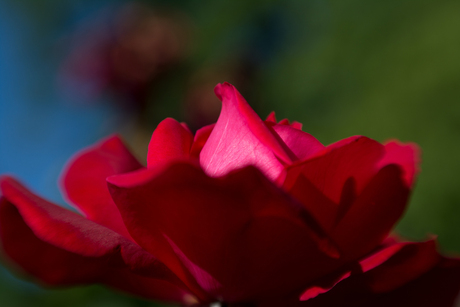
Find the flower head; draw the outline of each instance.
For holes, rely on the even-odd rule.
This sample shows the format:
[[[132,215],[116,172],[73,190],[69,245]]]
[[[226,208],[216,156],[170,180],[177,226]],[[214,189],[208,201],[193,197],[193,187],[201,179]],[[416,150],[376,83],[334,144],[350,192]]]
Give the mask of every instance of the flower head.
[[[460,288],[460,260],[444,258],[437,253],[434,239],[419,243],[405,242],[388,236],[403,213],[418,170],[418,148],[413,144],[403,144],[393,140],[384,145],[363,136],[356,136],[325,146],[309,134],[302,131],[300,122],[277,121],[273,113],[263,122],[234,87],[225,82],[214,89],[224,106],[216,125],[206,126],[193,135],[186,125],[167,118],[157,126],[150,141],[146,167],[141,166],[117,136],[106,139],[76,155],[63,174],[63,188],[68,199],[82,214],[74,213],[43,200],[8,176],[0,180],[0,233],[5,254],[17,265],[45,284],[66,285],[99,282],[149,298],[173,301],[186,305],[207,304],[218,301],[236,305],[265,306],[376,306],[382,301],[394,305],[402,301],[407,306],[451,306]],[[418,293],[418,289],[432,289],[436,299],[431,303]]]

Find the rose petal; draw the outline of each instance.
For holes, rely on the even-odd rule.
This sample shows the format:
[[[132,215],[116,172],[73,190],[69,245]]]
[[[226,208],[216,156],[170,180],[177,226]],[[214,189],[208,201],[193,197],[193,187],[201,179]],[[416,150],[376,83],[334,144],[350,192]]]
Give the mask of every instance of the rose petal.
[[[376,165],[384,154],[384,146],[375,141],[365,137],[352,137],[328,146],[323,150],[318,152],[311,158],[288,167],[287,172],[286,179],[284,183],[285,188],[290,189],[294,184],[301,172],[312,184],[334,202],[339,204],[344,184],[351,176],[356,184],[356,192],[359,194],[370,179],[374,176],[378,169]]]
[[[272,111],[267,117],[265,121],[264,121],[267,125],[272,126],[279,124],[277,125],[286,125],[298,130],[302,130],[302,123],[301,123],[294,121],[291,124],[288,119],[284,119],[279,122],[277,122],[275,114],[276,113]]]
[[[290,150],[294,153],[298,160],[304,160],[310,157],[326,147],[311,135],[302,131],[287,125],[274,125],[273,128]]]
[[[418,243],[404,243],[400,250],[380,265],[362,274],[353,275],[339,283],[332,290],[306,302],[290,305],[294,306],[305,306],[319,307],[328,306],[349,307],[354,306],[358,307],[377,306],[402,306],[452,307],[460,289],[460,261],[441,258],[435,250],[433,241]]]
[[[167,118],[161,122],[154,131],[151,138],[148,148],[147,163],[148,167],[152,167],[157,165],[179,160],[187,160],[190,156],[190,151],[193,141],[193,134],[181,124],[172,118]]]
[[[290,126],[293,128],[297,129],[298,130],[302,130],[302,128],[303,124],[299,122],[295,121],[293,121]]]
[[[48,284],[70,284],[92,282],[98,281],[114,267],[126,267],[135,272],[141,272],[146,276],[178,282],[176,276],[159,261],[130,240],[103,226],[97,224],[75,213],[46,201],[33,194],[14,179],[3,176],[0,180],[0,190],[2,194],[0,200],[1,208],[0,215],[1,237],[4,250],[11,260],[18,264],[28,272]]]
[[[361,274],[377,267],[386,261],[400,251],[404,247],[405,243],[394,243],[387,246],[384,246],[376,252],[358,263],[353,263],[350,265],[346,265],[340,269],[342,272],[332,274],[332,276],[326,276],[316,282],[302,293],[300,297],[301,301],[309,300],[316,297],[320,294],[328,292],[339,283],[356,274]]]
[[[331,306],[342,307],[395,306],[402,307],[406,306],[453,307],[455,299],[460,291],[460,260],[441,258],[436,251],[434,241],[416,243],[410,242],[394,243],[384,246],[370,256],[360,261],[357,269],[344,270],[342,275],[336,275],[318,282],[304,293],[303,299],[309,299],[302,301],[295,297],[291,299],[284,298],[283,301],[266,301],[257,305],[261,307],[274,307],[278,306],[297,307],[327,307]],[[315,290],[319,295],[315,297]]]
[[[267,117],[265,120],[265,121],[273,124],[277,124],[276,116],[274,111],[272,111]]]
[[[289,126],[290,124],[289,120],[287,119],[283,119],[279,121],[278,124],[279,125],[284,125]]]
[[[400,287],[424,274],[434,267],[440,260],[440,255],[438,254],[435,240],[428,240],[430,241],[419,243],[408,242],[400,243],[402,247],[398,252],[388,260],[378,266],[371,266],[371,271],[367,266],[375,259],[367,259],[361,262],[364,272],[370,271],[366,276],[366,282],[371,290],[376,293],[388,292]]]
[[[257,115],[250,107],[244,99],[234,87],[227,83],[216,85],[215,90],[216,94],[222,101],[222,110],[219,118],[200,155],[200,163],[207,174],[214,177],[224,175],[233,170],[241,168],[249,165],[253,165],[260,169],[265,175],[274,180],[284,169],[280,160],[286,163],[291,163],[294,157],[279,138]]]
[[[351,259],[355,259],[369,252],[381,243],[401,216],[405,209],[409,193],[409,189],[406,186],[401,177],[401,169],[395,164],[384,166],[367,185],[348,210],[331,233],[331,236],[345,254]]]
[[[212,125],[208,125],[201,128],[196,131],[192,147],[190,151],[190,155],[195,158],[199,159],[199,156],[212,131],[213,131],[215,124],[210,124]]]
[[[420,156],[420,149],[416,144],[412,143],[407,144],[403,144],[398,141],[391,141],[385,144],[385,149],[386,153],[383,159],[379,162],[378,167],[380,168],[386,165],[391,164],[396,164],[400,166],[403,171],[403,177],[408,186],[408,187],[412,187],[415,179],[416,174],[419,172]]]
[[[61,184],[65,195],[67,199],[85,214],[87,218],[97,223],[105,226],[129,238],[130,237],[124,225],[120,215],[108,191],[105,179],[109,176],[121,173],[129,172],[143,167],[125,146],[118,136],[113,136],[98,143],[77,154],[69,163],[66,169],[63,173]]]
[[[293,187],[289,190],[289,194],[298,200],[305,208],[318,222],[325,231],[328,232],[333,229],[338,212],[338,205],[333,202],[322,193],[306,178],[301,174],[297,179]]]
[[[175,164],[161,174],[141,175],[137,173],[115,176],[108,178],[110,190],[117,205],[132,236],[147,250],[153,252],[191,287],[195,279],[199,285],[215,297],[221,297],[230,302],[281,295],[299,287],[329,270],[336,260],[325,254],[318,245],[319,240],[313,236],[321,236],[300,217],[297,208],[291,203],[291,199],[252,166],[220,178],[208,178],[201,170],[186,164]],[[144,179],[134,179],[133,175]],[[142,173],[152,172],[148,169]]]

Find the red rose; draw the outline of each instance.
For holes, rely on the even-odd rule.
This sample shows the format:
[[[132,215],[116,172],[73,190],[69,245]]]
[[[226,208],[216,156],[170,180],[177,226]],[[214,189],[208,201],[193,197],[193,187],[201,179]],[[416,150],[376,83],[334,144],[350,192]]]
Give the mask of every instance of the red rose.
[[[69,165],[63,177],[63,186],[68,199],[83,215],[69,211],[39,198],[12,178],[3,177],[0,182],[0,232],[4,251],[13,262],[45,284],[70,285],[98,282],[152,299],[168,300],[188,305],[204,305],[216,302],[239,306],[451,306],[460,288],[460,260],[444,258],[438,254],[434,240],[420,243],[402,242],[387,236],[403,212],[418,169],[418,150],[414,144],[403,145],[395,140],[384,145],[365,137],[352,137],[325,147],[312,136],[300,130],[301,124],[284,120],[277,122],[273,113],[263,122],[233,87],[226,82],[216,87],[216,94],[224,104],[217,124],[202,128],[193,136],[186,126],[172,119],[163,120],[152,134],[146,169],[134,158],[117,137],[109,138],[77,155]]]

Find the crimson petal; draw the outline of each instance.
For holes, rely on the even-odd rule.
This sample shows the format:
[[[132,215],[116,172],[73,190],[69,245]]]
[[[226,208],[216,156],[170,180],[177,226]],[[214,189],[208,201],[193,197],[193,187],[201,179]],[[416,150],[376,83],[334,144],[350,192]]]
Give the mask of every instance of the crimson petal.
[[[291,305],[298,307],[304,306],[315,307],[335,306],[342,307],[360,307],[375,306],[382,307],[391,306],[404,307],[408,306],[441,307],[452,307],[457,296],[460,291],[460,261],[440,257],[436,251],[434,241],[429,241],[420,243],[403,243],[403,247],[386,261],[380,265],[362,274],[353,275],[341,282],[328,292],[306,302]]]
[[[178,283],[176,276],[163,264],[150,254],[128,239],[105,227],[97,224],[73,212],[48,202],[32,193],[15,180],[9,177],[1,177],[0,182],[0,190],[2,194],[0,201],[0,234],[4,251],[11,260],[23,268],[29,273],[45,283],[55,285],[65,285],[96,282],[102,282],[107,274],[113,274],[112,270],[126,268],[133,272],[139,272],[151,278],[162,279]]]
[[[310,287],[301,295],[300,300],[310,300],[318,295],[329,291],[341,282],[347,282],[348,278],[354,278],[356,274],[361,275],[367,272],[364,276],[360,276],[361,279],[365,278],[366,286],[374,292],[388,292],[402,286],[425,273],[435,266],[439,260],[439,255],[436,250],[436,243],[431,239],[430,241],[420,243],[408,242],[394,242],[384,245],[375,252],[361,260],[354,265],[345,266],[342,273],[333,275],[320,280]]]
[[[304,176],[301,173],[289,191],[289,194],[296,198],[304,207],[318,222],[325,231],[328,232],[333,228],[338,212],[338,205],[333,202],[322,193]]]
[[[385,307],[389,306],[406,307],[453,307],[460,290],[460,260],[440,257],[436,250],[434,240],[418,243],[408,242],[392,244],[385,246],[367,258],[360,261],[358,270],[344,272],[343,276],[336,276],[327,283],[322,283],[320,288],[308,290],[304,298],[315,296],[313,291],[317,291],[318,296],[302,301],[295,297],[291,299],[286,299],[281,302],[275,301],[269,301],[259,304],[260,307],[275,307],[279,306],[294,307],[366,307],[370,306]]]
[[[401,216],[405,209],[409,194],[409,190],[401,178],[401,169],[396,165],[393,164],[383,167],[367,185],[332,231],[331,236],[345,254],[351,259],[355,259],[361,257],[375,248],[385,239],[396,222]]]
[[[412,143],[407,144],[403,144],[398,141],[391,141],[385,144],[385,149],[386,153],[383,159],[379,163],[379,168],[389,164],[396,164],[400,166],[403,171],[403,177],[408,187],[412,187],[415,180],[415,177],[419,170],[418,166],[420,162],[420,150],[416,144]]]
[[[353,137],[330,145],[312,157],[306,160],[288,167],[286,180],[284,184],[286,188],[290,189],[297,179],[301,173],[323,193],[334,202],[338,204],[340,201],[342,190],[345,183],[350,177],[355,181],[358,194],[375,174],[378,170],[376,165],[384,154],[384,147],[380,143],[365,137]]]
[[[220,178],[210,178],[194,166],[186,164],[175,164],[159,175],[150,169],[108,178],[111,193],[133,238],[144,248],[154,254],[178,275],[191,287],[199,286],[215,297],[220,297],[229,302],[244,301],[264,297],[279,296],[291,291],[299,290],[310,280],[316,278],[332,267],[328,264],[337,261],[322,251],[315,236],[319,236],[299,215],[290,198],[253,167],[248,167]]]
[[[167,118],[161,122],[154,131],[151,138],[148,148],[147,163],[150,168],[162,164],[178,160],[187,160],[190,155],[190,151],[193,141],[193,136],[191,132],[181,124],[172,118]]]
[[[324,147],[318,140],[311,135],[298,129],[292,127],[288,125],[274,125],[273,128],[287,146],[296,156],[298,160],[304,160],[308,158],[323,149]]]
[[[125,146],[118,136],[113,136],[98,143],[77,154],[69,163],[63,174],[61,182],[66,198],[85,214],[87,218],[97,223],[105,226],[129,238],[130,237],[124,225],[120,215],[108,191],[105,179],[109,176],[121,173],[129,172],[143,167]]]
[[[215,124],[210,124],[212,125],[208,125],[201,128],[196,131],[192,147],[190,151],[190,155],[195,158],[198,159],[200,154],[210,135],[214,128]]]

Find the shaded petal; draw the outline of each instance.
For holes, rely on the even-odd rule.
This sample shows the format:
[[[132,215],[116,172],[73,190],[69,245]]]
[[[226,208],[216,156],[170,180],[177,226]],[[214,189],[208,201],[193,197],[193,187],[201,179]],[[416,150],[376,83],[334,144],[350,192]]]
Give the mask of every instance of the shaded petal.
[[[338,204],[340,201],[343,187],[346,181],[351,177],[355,181],[358,194],[376,173],[378,169],[376,165],[384,154],[384,147],[380,143],[365,137],[353,137],[338,142],[328,146],[322,151],[318,152],[311,158],[288,167],[287,172],[286,179],[284,183],[285,188],[290,189],[296,181],[299,174],[303,174],[311,183],[327,197]]]
[[[308,301],[304,305],[300,304],[292,306],[310,306],[315,307],[332,306],[347,307],[355,306],[359,307],[376,306],[402,306],[452,307],[460,290],[460,260],[441,258],[435,250],[433,241],[420,243],[407,243],[395,254],[382,264],[362,274],[357,274],[345,279],[328,292]]]
[[[378,293],[388,292],[400,287],[426,273],[439,263],[440,257],[437,251],[437,246],[435,240],[418,243],[408,242],[398,244],[403,246],[398,252],[388,260],[378,266],[372,266],[373,259],[367,259],[361,262],[364,272],[370,271],[365,276],[367,285],[373,292]],[[369,264],[372,271],[368,268]]]
[[[224,175],[233,170],[241,168],[249,165],[253,165],[260,169],[265,175],[274,180],[284,169],[280,160],[286,163],[291,163],[294,157],[276,133],[259,118],[236,89],[228,83],[216,85],[215,91],[216,95],[222,100],[222,110],[218,120],[213,130],[200,155],[200,163],[207,174],[214,177]]]
[[[374,292],[388,292],[407,283],[425,273],[438,263],[439,259],[439,255],[436,250],[436,243],[431,239],[430,241],[420,243],[408,242],[394,242],[390,244],[384,245],[375,252],[356,263],[342,269],[342,273],[333,275],[320,280],[310,287],[301,295],[300,300],[309,300],[321,294],[329,291],[339,283],[353,276],[369,272],[360,278],[365,278],[366,286]]]
[[[433,241],[418,243],[400,243],[387,246],[359,263],[361,270],[349,271],[345,279],[340,280],[328,291],[306,301],[301,301],[295,298],[285,300],[281,302],[267,302],[258,305],[261,307],[273,307],[277,306],[298,307],[366,307],[370,306],[385,307],[389,306],[406,307],[418,306],[431,307],[453,307],[460,290],[460,259],[453,259],[441,258],[435,250]]]
[[[385,144],[385,150],[386,152],[384,157],[378,164],[379,168],[383,167],[389,164],[396,164],[400,166],[403,171],[403,177],[406,183],[410,187],[412,187],[415,180],[416,174],[420,171],[419,166],[421,160],[420,157],[421,153],[419,147],[413,143],[403,144],[398,141],[391,141]]]
[[[442,259],[438,265],[433,268],[428,272],[407,284],[401,287],[389,292],[371,296],[368,300],[367,306],[385,307],[390,305],[397,307],[417,307],[421,306],[426,307],[451,307],[456,306],[456,301],[460,291],[460,260],[456,259]]]
[[[385,239],[392,228],[404,212],[409,194],[409,190],[403,181],[401,175],[401,169],[395,164],[384,166],[367,185],[332,231],[330,235],[349,259],[356,259],[371,251],[379,245]]]
[[[105,179],[109,176],[132,171],[143,167],[125,146],[118,136],[113,136],[102,141],[88,148],[74,156],[63,173],[61,185],[67,199],[85,214],[87,218],[111,229],[127,237],[130,237],[123,223],[120,215],[108,191]]]
[[[208,125],[201,128],[196,131],[192,147],[190,151],[190,155],[195,158],[199,159],[199,156],[210,135],[214,128],[215,124],[210,124],[212,125]]]
[[[340,282],[355,274],[361,274],[374,268],[383,263],[400,250],[404,246],[401,244],[396,244],[384,247],[359,263],[353,263],[345,266],[340,269],[340,272],[336,272],[330,276],[326,276],[317,281],[302,293],[299,300],[304,301],[309,300],[329,291],[333,288]]]
[[[301,173],[292,187],[288,192],[302,204],[307,211],[311,213],[316,220],[326,232],[329,232],[335,225],[336,218],[338,213],[338,205],[333,202],[322,193],[304,176]]]
[[[193,135],[188,128],[184,127],[185,126],[171,118],[167,118],[161,122],[154,131],[151,138],[148,148],[147,163],[148,167],[152,167],[157,165],[179,160],[187,160],[190,156],[190,151],[193,141]]]
[[[97,224],[75,213],[46,201],[33,194],[12,178],[2,177],[0,181],[0,188],[2,195],[0,199],[0,232],[3,249],[10,259],[21,267],[28,273],[48,284],[61,285],[84,283],[101,281],[112,269],[125,267],[135,272],[139,272],[150,277],[178,282],[174,274],[153,256],[128,239],[105,227]]]
[[[283,192],[252,166],[219,178],[210,178],[199,169],[187,164],[171,165],[163,174],[152,173],[149,179],[150,169],[134,173],[115,176],[108,178],[111,193],[133,238],[147,250],[152,252],[192,288],[194,282],[215,297],[223,297],[227,302],[243,301],[264,297],[274,297],[296,290],[300,291],[303,285],[330,270],[337,262],[318,245],[326,239],[312,227],[308,226],[289,196]]]

